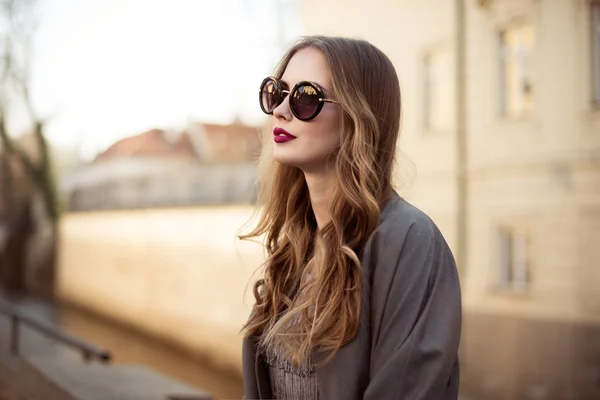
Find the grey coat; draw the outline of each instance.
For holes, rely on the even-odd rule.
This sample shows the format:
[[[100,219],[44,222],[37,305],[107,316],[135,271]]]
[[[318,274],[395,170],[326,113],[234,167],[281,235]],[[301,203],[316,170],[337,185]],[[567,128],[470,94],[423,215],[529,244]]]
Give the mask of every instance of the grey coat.
[[[454,400],[458,398],[459,376],[458,350],[461,332],[461,295],[458,274],[452,253],[434,222],[421,211],[407,202],[395,192],[382,211],[379,226],[369,239],[362,256],[363,275],[363,302],[360,327],[354,339],[340,350],[329,363],[315,369],[321,400]],[[271,399],[272,395],[267,366],[260,353],[256,351],[257,337],[246,337],[243,344],[243,367],[245,399]]]

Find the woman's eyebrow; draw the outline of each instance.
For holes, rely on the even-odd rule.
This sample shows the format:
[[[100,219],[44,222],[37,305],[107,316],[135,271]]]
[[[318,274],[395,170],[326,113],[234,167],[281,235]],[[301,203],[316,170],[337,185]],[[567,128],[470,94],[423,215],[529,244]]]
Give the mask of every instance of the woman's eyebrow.
[[[321,85],[319,85],[323,91],[325,95],[329,95],[327,94],[331,93],[331,91],[323,86]]]
[[[308,80],[300,80],[302,81],[297,81],[299,82],[303,81],[310,82],[316,84],[322,91],[323,89],[324,94],[326,94],[330,93],[330,90],[324,87],[324,86],[317,82]],[[291,90],[291,86],[285,80],[281,79],[280,80],[280,81],[286,89]]]
[[[330,93],[330,92],[331,91],[322,85],[316,82],[312,82],[314,83],[322,90],[325,95],[329,95],[327,94]]]

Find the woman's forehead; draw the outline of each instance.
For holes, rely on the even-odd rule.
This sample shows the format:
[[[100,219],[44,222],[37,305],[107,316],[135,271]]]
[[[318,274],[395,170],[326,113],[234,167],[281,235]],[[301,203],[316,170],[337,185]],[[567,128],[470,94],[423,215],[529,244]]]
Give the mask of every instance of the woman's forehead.
[[[291,87],[301,81],[308,81],[317,83],[325,89],[331,88],[331,74],[324,55],[318,50],[311,48],[305,48],[294,54],[288,63],[281,79],[285,83]]]

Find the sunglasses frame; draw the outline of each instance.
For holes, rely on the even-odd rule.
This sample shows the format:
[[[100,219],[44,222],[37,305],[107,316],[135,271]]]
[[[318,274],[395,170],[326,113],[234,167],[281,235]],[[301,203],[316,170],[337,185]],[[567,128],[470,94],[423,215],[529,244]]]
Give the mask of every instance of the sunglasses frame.
[[[273,110],[283,103],[285,101],[286,95],[288,97],[289,107],[292,113],[298,120],[307,121],[314,119],[322,110],[324,103],[332,103],[339,104],[337,101],[325,98],[323,89],[317,83],[309,81],[300,81],[291,90],[284,90],[279,79],[269,76],[262,81],[259,91],[259,103],[262,111],[268,115],[272,115],[273,111],[269,112],[264,108],[262,94],[263,96],[263,90],[265,86],[269,81],[273,81],[276,90],[280,91],[282,95],[281,102],[274,107]],[[292,105],[292,100],[294,93],[302,86],[309,86],[315,89],[317,93],[319,102],[315,111],[310,117],[302,118],[297,114]]]

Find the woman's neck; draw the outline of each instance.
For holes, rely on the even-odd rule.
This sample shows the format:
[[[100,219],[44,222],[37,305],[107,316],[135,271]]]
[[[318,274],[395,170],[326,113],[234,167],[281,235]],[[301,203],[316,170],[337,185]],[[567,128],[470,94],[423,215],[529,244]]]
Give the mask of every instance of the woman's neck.
[[[336,189],[336,180],[334,170],[328,170],[330,171],[319,173],[305,173],[305,178],[309,191],[311,204],[319,230],[321,230],[331,219],[330,208]]]

